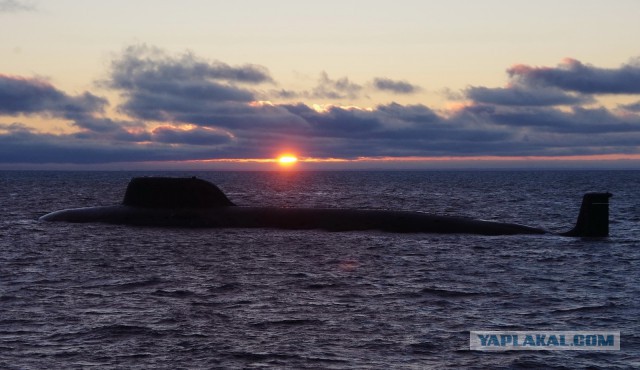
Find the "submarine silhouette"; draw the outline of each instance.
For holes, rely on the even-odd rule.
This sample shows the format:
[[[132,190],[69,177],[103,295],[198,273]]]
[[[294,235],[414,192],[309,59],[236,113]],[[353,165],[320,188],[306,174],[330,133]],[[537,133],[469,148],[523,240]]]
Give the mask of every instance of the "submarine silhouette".
[[[130,181],[121,205],[69,209],[57,211],[40,217],[42,221],[59,221],[80,223],[95,222],[141,226],[176,227],[245,228],[320,229],[332,231],[376,230],[401,233],[459,233],[489,235],[544,234],[549,232],[542,229],[515,224],[481,220],[463,217],[443,216],[411,211],[316,208],[293,208],[237,206],[215,185],[199,178],[137,177]],[[609,220],[608,201],[612,193],[588,193],[584,195],[577,222],[574,228],[560,235],[580,237],[606,237],[609,233]]]

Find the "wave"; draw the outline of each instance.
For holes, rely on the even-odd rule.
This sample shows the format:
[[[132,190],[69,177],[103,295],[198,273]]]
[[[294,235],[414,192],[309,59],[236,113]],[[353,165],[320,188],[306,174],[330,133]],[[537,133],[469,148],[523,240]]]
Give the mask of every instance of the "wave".
[[[138,336],[151,337],[158,337],[162,336],[162,333],[146,326],[119,324],[112,324],[96,327],[91,329],[87,332],[85,334],[90,337],[102,338],[109,339],[109,338]]]
[[[321,325],[325,323],[321,320],[315,319],[284,319],[282,320],[275,320],[259,322],[251,324],[253,326],[262,328],[278,326],[294,326],[317,325]]]
[[[147,279],[138,281],[132,281],[108,286],[105,288],[120,291],[126,291],[135,290],[139,288],[143,288],[157,285],[161,284],[165,282],[164,280],[158,277],[152,277]]]
[[[585,312],[596,312],[605,310],[609,310],[620,306],[610,302],[604,304],[598,305],[587,305],[575,307],[563,308],[557,309],[550,312],[556,313],[562,313]]]

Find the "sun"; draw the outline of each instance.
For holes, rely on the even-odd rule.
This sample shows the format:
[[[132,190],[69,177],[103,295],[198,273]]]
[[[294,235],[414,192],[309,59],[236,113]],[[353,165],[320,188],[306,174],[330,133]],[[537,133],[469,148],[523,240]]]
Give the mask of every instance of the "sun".
[[[282,155],[277,159],[278,163],[282,166],[291,166],[295,164],[298,160],[296,156],[288,154],[284,155]]]

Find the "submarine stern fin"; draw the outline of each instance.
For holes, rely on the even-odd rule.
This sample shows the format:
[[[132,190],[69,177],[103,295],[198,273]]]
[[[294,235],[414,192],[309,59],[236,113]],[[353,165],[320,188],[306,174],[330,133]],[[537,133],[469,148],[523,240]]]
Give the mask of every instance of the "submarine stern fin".
[[[579,214],[575,227],[571,230],[559,235],[578,237],[605,237],[609,236],[609,199],[613,195],[607,191],[606,193],[587,193],[584,195]]]

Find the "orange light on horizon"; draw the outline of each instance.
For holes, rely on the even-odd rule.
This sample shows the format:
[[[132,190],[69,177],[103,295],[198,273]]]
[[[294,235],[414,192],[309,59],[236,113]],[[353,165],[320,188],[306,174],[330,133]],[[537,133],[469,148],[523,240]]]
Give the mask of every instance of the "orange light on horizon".
[[[282,155],[278,158],[278,162],[281,166],[288,167],[292,166],[293,165],[298,162],[298,158],[294,155],[286,154],[287,155]]]
[[[182,161],[175,161],[175,163],[211,164],[248,165],[254,165],[264,166],[277,164],[282,169],[290,169],[298,163],[314,165],[321,164],[342,164],[347,165],[351,164],[382,163],[386,162],[393,163],[399,162],[420,164],[437,163],[449,163],[464,162],[476,164],[501,162],[506,163],[510,162],[523,164],[566,161],[571,162],[605,162],[628,161],[640,161],[640,154],[619,154],[570,155],[560,156],[493,156],[489,155],[481,156],[444,156],[440,157],[418,156],[390,157],[370,157],[366,156],[351,158],[321,157],[304,157],[300,158],[291,154],[283,154],[277,157],[267,158],[226,158]]]

